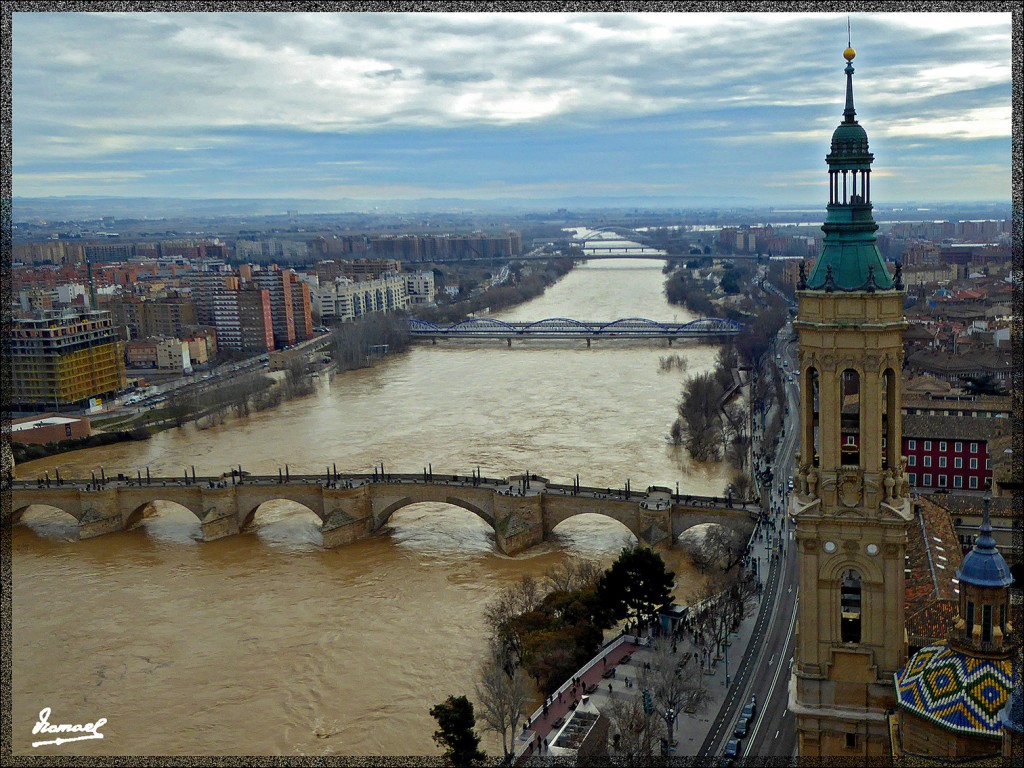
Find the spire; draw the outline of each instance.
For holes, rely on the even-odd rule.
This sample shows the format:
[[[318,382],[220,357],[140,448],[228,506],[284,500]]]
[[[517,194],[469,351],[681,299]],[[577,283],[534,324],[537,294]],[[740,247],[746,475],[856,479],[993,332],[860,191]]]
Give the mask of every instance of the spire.
[[[854,70],[852,64],[857,52],[849,45],[842,53],[846,63],[846,101],[842,121],[833,133],[829,153],[826,157],[829,185],[827,216],[822,229],[825,234],[822,251],[806,281],[806,289],[831,291],[862,291],[893,290],[894,283],[876,242],[875,232],[879,229],[872,216],[871,193],[871,165],[874,157],[869,150],[867,133],[857,120],[854,106],[852,78]]]
[[[1008,587],[1013,580],[1005,560],[999,551],[992,533],[993,529],[990,520],[991,495],[985,495],[983,517],[978,536],[971,551],[965,556],[957,572],[957,576],[961,582],[984,587]]]
[[[983,500],[983,519],[979,530],[980,536],[976,539],[975,546],[975,550],[995,550],[996,546],[996,542],[992,534],[993,529],[990,520],[990,514],[991,496],[987,494]]]
[[[846,98],[846,103],[844,111],[844,123],[856,123],[855,117],[856,113],[854,107],[852,77],[855,70],[852,65],[852,61],[855,57],[856,53],[852,46],[852,36],[849,15],[848,18],[848,46],[844,53],[844,57],[847,61],[847,65],[845,71],[847,77]]]
[[[843,114],[845,123],[852,123],[856,122],[855,117],[856,113],[854,108],[853,87],[852,77],[855,70],[852,64],[852,55],[848,60],[845,72],[847,77],[846,94],[846,102]],[[848,48],[847,51],[852,52],[853,48]]]

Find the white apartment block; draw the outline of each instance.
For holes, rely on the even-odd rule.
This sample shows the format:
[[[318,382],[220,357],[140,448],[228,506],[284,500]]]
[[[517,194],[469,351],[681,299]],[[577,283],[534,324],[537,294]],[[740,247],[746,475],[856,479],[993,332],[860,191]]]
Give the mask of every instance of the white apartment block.
[[[435,277],[432,270],[404,273],[406,280],[407,291],[412,305],[433,304],[436,291],[435,284]]]
[[[311,298],[319,309],[322,321],[337,320],[348,321],[372,312],[385,312],[400,311],[408,309],[410,302],[405,274],[386,274],[376,279],[355,281],[345,278],[338,278],[331,282],[321,282],[314,292],[311,285]]]
[[[156,344],[157,362],[157,368],[175,370],[181,372],[190,371],[192,366],[189,347],[189,343],[180,339],[169,339],[163,338],[158,340]]]

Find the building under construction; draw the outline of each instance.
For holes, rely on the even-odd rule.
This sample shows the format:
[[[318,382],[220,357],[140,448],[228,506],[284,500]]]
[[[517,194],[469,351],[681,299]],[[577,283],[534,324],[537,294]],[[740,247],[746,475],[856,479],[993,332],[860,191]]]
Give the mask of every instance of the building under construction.
[[[15,407],[58,407],[85,404],[91,398],[111,396],[127,387],[123,345],[117,336],[110,312],[78,309],[41,311],[32,315],[14,319],[11,333],[5,342],[12,368],[12,390],[10,400]]]

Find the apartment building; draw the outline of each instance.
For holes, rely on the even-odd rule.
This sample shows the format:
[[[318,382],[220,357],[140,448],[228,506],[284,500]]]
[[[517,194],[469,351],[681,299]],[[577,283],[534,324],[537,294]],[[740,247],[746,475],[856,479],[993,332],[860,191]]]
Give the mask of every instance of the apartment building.
[[[408,310],[410,300],[407,289],[406,274],[389,274],[376,279],[354,281],[344,278],[338,278],[331,282],[321,282],[316,289],[315,302],[323,321],[336,320],[344,321],[351,320],[372,312],[387,312]]]
[[[93,397],[112,395],[126,387],[126,378],[123,346],[114,329],[110,312],[80,309],[46,311],[14,319],[10,335],[5,341],[6,352],[11,363],[12,379],[11,402],[23,405],[69,405],[81,403]]]

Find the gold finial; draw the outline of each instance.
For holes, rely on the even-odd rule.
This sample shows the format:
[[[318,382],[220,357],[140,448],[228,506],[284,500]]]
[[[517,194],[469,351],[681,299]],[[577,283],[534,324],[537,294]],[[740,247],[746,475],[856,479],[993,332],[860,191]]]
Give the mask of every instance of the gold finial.
[[[852,46],[852,38],[850,17],[848,15],[848,45],[843,54],[845,59],[849,62],[855,58],[856,53]]]
[[[844,57],[848,62],[854,60],[856,53],[852,47],[848,47],[843,54]]]

